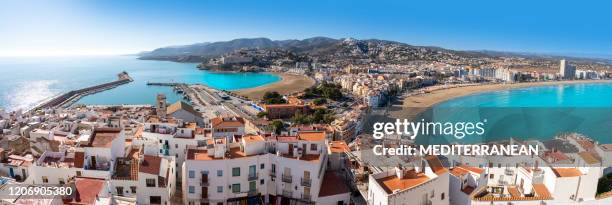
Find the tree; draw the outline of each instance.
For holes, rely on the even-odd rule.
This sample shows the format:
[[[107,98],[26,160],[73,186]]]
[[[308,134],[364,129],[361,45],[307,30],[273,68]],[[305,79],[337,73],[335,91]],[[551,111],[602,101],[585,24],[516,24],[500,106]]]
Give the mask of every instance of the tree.
[[[261,118],[266,117],[267,117],[268,113],[264,111],[257,113],[257,117]]]
[[[266,104],[282,104],[286,103],[286,101],[283,97],[282,95],[275,91],[273,92],[266,92],[263,97],[262,101]]]
[[[279,120],[274,120],[270,125],[270,126],[272,129],[272,131],[278,135],[280,135],[282,130],[283,130],[285,126],[283,122]]]

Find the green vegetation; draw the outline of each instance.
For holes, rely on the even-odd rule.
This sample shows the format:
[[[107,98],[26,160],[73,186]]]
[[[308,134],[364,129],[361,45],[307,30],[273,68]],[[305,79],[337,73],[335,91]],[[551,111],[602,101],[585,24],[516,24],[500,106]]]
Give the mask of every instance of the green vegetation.
[[[279,120],[275,120],[270,123],[269,127],[271,130],[273,132],[278,135],[280,135],[282,130],[285,128],[285,124],[281,121]]]
[[[282,104],[286,103],[286,101],[283,97],[282,95],[275,91],[273,92],[266,92],[263,97],[262,101],[266,104]]]
[[[300,124],[310,124],[323,123],[327,124],[332,122],[335,118],[332,111],[328,110],[324,108],[318,108],[311,114],[307,114],[297,113],[293,116],[291,120],[293,123]]]
[[[341,86],[337,84],[329,83],[323,83],[323,84],[309,88],[305,89],[302,98],[310,99],[315,98],[325,98],[333,100],[339,100],[343,98],[343,95],[341,91]]]
[[[599,179],[597,189],[597,194],[601,194],[606,193],[612,191],[612,173],[610,173],[606,175]]]
[[[263,111],[258,113],[257,112],[257,117],[262,118],[267,116],[269,114],[267,112]]]
[[[313,104],[316,105],[322,105],[327,103],[327,99],[325,98],[318,98],[314,100],[313,99]]]

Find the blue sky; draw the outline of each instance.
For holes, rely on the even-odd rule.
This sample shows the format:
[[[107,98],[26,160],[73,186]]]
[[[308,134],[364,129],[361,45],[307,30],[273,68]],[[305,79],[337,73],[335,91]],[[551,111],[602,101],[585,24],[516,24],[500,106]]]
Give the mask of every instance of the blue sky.
[[[230,40],[236,38],[265,37],[273,39],[300,39],[317,36],[326,36],[335,38],[352,37],[361,39],[374,38],[398,41],[416,45],[438,46],[452,49],[471,50],[487,49],[491,50],[553,53],[612,58],[612,17],[609,13],[612,3],[604,1],[526,1],[522,0],[474,1],[381,1],[339,0],[321,1],[317,0],[303,1],[239,1],[235,0],[213,1],[169,1],[165,0],[137,1],[104,0],[94,1],[58,0],[18,1],[0,0],[0,55],[29,55],[122,54],[154,49],[158,47],[212,41]]]

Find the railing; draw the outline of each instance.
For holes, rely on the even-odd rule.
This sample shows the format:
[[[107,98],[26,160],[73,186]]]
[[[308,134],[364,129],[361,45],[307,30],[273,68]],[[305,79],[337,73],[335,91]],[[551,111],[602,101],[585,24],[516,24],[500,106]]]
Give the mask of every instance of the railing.
[[[283,174],[282,177],[282,182],[291,183],[292,183],[292,177],[291,175],[287,175]]]
[[[248,176],[248,181],[250,181],[257,180],[258,178],[258,173],[249,173]]]
[[[272,177],[276,177],[276,172],[270,172],[270,176]]]
[[[202,178],[200,184],[200,185],[204,187],[209,186],[209,184],[208,177],[206,176],[202,176]]]
[[[311,187],[311,185],[312,179],[308,178],[309,179],[303,178],[301,178],[301,184],[302,186]]]

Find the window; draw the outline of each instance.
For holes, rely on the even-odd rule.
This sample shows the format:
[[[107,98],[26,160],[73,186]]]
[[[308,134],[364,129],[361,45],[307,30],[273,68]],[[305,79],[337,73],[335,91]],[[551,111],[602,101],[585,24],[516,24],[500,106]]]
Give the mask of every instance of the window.
[[[494,177],[494,174],[490,174],[489,177],[491,179],[495,178]]]
[[[265,182],[264,179],[261,179],[260,182],[261,185],[264,185]]]
[[[265,165],[263,163],[261,164],[260,165],[260,169],[264,169]]]
[[[310,149],[312,151],[316,151],[317,149],[317,144],[311,144]]]
[[[223,171],[221,170],[217,170],[217,176],[221,177],[222,175],[223,177]]]
[[[136,192],[137,187],[135,186],[130,186],[131,191],[134,195]]]
[[[81,175],[81,171],[76,171],[76,175],[80,177]]]
[[[445,193],[441,193],[441,200],[444,200],[445,198]]]
[[[240,176],[240,168],[238,167],[236,167],[232,169],[232,176]]]
[[[159,196],[150,196],[150,204],[161,204],[161,197]]]
[[[175,144],[175,148],[179,149],[178,148],[178,144]]]
[[[146,180],[146,187],[155,187],[155,179],[149,179],[151,178],[147,179]]]
[[[189,186],[189,190],[188,188],[189,192],[190,193],[195,193],[195,187],[193,186]]]
[[[435,196],[435,190],[431,190],[430,198],[434,198]]]
[[[249,191],[256,191],[256,181],[250,181],[249,184]]]
[[[235,193],[239,193],[240,191],[240,184],[233,184],[232,187],[232,192]]]
[[[277,165],[273,164],[271,166],[271,172],[274,173],[276,172],[276,168],[275,170],[276,166]]]
[[[58,181],[59,179],[59,183],[60,185],[64,185],[65,183],[65,182],[63,178],[59,178]]]
[[[42,182],[44,183],[48,183],[48,178],[46,176],[42,176]]]
[[[195,178],[195,171],[191,170],[189,170],[189,178]]]
[[[218,193],[222,193],[223,191],[223,186],[217,186],[217,191]]]
[[[116,189],[117,195],[122,196],[123,196],[123,187],[120,186],[116,187]]]

